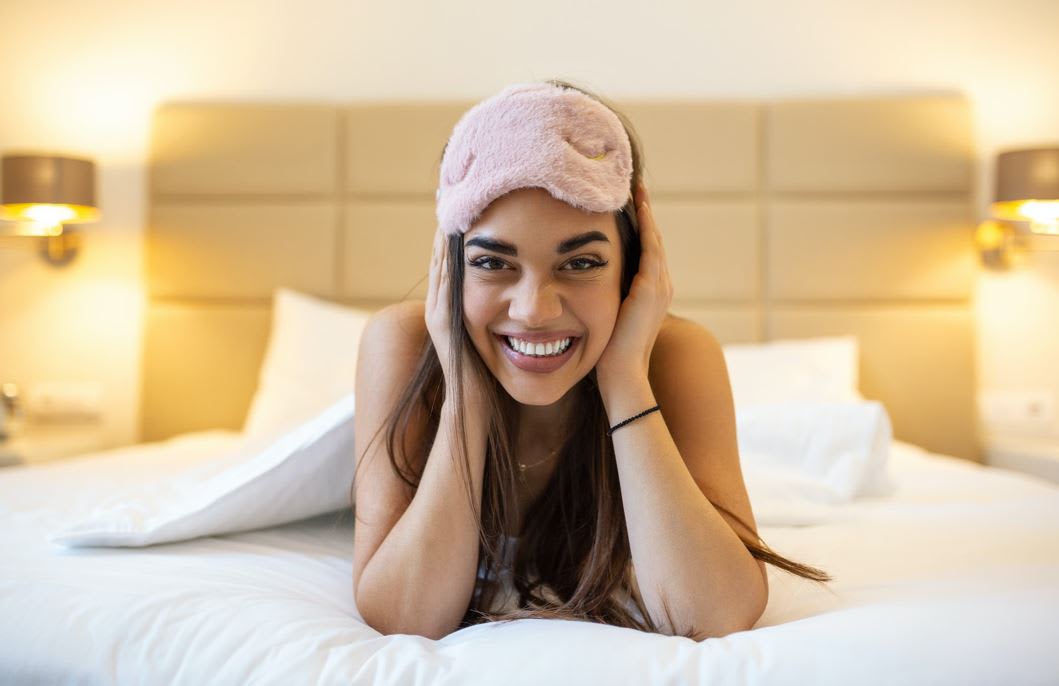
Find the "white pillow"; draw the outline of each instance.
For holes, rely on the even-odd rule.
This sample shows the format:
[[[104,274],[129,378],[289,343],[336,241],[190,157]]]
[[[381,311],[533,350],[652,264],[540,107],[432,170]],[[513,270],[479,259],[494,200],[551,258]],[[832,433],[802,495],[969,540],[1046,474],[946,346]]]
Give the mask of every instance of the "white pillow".
[[[847,401],[864,399],[858,389],[859,347],[855,335],[817,338],[780,340],[765,343],[745,344],[729,344],[722,346],[725,357],[736,407],[762,403],[794,401]]]
[[[339,398],[354,391],[356,366],[361,334],[373,313],[367,310],[335,304],[285,288],[275,290],[270,338],[259,376],[258,385],[242,430],[249,435],[275,434],[317,414]]]
[[[194,443],[188,443],[188,467],[182,471],[164,470],[156,481],[137,485],[98,504],[85,519],[52,534],[51,541],[68,547],[105,546],[135,547],[274,526],[349,507],[355,461],[354,442],[354,398],[351,393],[307,421],[278,436],[245,436],[227,451],[200,459]],[[174,456],[170,450],[165,457],[170,464]]]
[[[889,494],[891,487],[887,472],[887,463],[892,440],[892,427],[886,408],[877,401],[815,402],[798,401],[744,406],[736,410],[737,436],[741,465],[749,495],[757,490],[760,497],[767,483],[770,497],[785,495],[790,498],[830,504],[845,502],[864,496]],[[776,484],[783,484],[784,494],[779,493]]]

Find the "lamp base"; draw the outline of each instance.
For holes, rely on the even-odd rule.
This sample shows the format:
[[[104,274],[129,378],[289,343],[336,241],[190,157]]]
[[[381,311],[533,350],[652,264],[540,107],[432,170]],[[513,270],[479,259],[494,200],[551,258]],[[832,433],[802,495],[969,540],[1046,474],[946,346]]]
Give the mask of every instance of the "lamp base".
[[[1027,238],[1010,223],[1003,221],[985,221],[980,223],[976,231],[974,240],[977,247],[982,265],[989,269],[1001,271],[1010,269],[1025,260],[1028,247]]]
[[[40,251],[41,256],[50,264],[57,266],[63,266],[71,262],[77,254],[80,247],[80,239],[76,231],[65,230],[58,235],[42,237],[43,244]]]

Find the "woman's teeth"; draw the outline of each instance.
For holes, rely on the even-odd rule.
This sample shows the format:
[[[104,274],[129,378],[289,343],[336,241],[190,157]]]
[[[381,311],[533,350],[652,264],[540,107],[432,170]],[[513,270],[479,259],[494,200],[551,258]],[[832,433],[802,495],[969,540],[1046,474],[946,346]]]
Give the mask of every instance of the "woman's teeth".
[[[552,356],[562,354],[570,344],[572,340],[571,338],[566,338],[556,342],[542,343],[532,343],[526,342],[510,337],[504,337],[511,347],[524,355],[533,356]]]

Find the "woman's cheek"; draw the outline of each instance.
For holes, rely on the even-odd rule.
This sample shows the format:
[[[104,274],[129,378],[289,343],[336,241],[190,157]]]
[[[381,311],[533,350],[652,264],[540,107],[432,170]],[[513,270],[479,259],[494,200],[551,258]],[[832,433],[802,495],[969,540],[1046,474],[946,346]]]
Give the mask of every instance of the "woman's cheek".
[[[602,307],[597,310],[601,315],[594,323],[592,329],[595,340],[591,348],[591,352],[597,359],[601,356],[612,336],[616,325],[618,312],[620,303],[611,307]]]
[[[489,346],[490,333],[487,329],[489,323],[494,317],[488,310],[491,300],[482,288],[469,284],[465,284],[463,302],[465,324],[472,339],[479,348],[479,353],[484,353]]]
[[[613,326],[608,326],[603,323],[593,328],[594,340],[589,350],[593,360],[593,364],[598,361],[610,340],[613,330]]]

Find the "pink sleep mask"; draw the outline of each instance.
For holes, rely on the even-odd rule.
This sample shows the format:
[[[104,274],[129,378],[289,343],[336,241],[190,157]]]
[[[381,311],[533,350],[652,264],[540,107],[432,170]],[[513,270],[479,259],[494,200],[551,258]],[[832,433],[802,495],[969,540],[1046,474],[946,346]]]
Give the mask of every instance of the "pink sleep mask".
[[[469,109],[457,123],[447,144],[441,164],[436,213],[440,230],[446,234],[465,233],[493,200],[515,189],[539,186],[561,201],[589,212],[609,212],[621,209],[631,197],[632,155],[630,142],[619,117],[605,105],[577,90],[545,83],[513,84]]]

